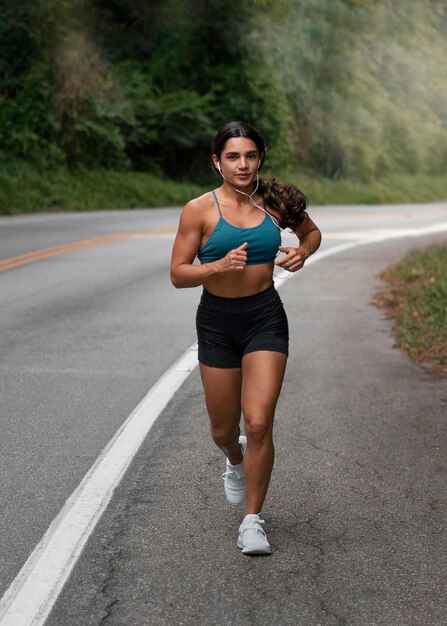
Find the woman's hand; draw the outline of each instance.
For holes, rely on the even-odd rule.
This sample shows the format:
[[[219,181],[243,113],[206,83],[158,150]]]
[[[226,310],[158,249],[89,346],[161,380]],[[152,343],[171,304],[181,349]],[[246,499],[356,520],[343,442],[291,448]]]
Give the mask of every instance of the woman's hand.
[[[226,256],[219,260],[215,262],[218,268],[219,272],[239,271],[244,269],[246,265],[247,261],[247,251],[248,243],[244,242],[241,246],[229,251]]]
[[[302,268],[309,255],[306,251],[299,247],[297,248],[284,246],[280,246],[278,250],[286,255],[279,260],[275,264],[280,267],[291,272],[296,272]]]

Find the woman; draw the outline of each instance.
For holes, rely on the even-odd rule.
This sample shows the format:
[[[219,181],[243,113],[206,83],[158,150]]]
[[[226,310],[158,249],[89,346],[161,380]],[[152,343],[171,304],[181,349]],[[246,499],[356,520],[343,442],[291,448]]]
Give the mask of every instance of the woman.
[[[251,125],[241,122],[232,122],[219,129],[212,150],[213,168],[222,178],[222,186],[187,203],[182,212],[172,254],[171,279],[176,288],[203,286],[203,293],[197,314],[198,352],[200,370],[213,440],[226,456],[226,470],[223,475],[226,496],[231,505],[245,504],[245,516],[240,526],[237,544],[244,554],[271,554],[271,547],[263,529],[260,514],[270,480],[274,457],[272,434],[275,409],[282,384],[288,353],[288,323],[281,301],[273,284],[274,264],[293,273],[302,268],[307,258],[319,248],[321,232],[305,212],[306,199],[295,186],[259,181],[258,172],[265,160],[265,146],[263,138]],[[281,228],[291,227],[299,239],[298,248],[281,246]],[[241,410],[244,417],[245,436],[240,435]],[[275,262],[278,250],[285,254]],[[193,263],[197,256],[201,265]]]

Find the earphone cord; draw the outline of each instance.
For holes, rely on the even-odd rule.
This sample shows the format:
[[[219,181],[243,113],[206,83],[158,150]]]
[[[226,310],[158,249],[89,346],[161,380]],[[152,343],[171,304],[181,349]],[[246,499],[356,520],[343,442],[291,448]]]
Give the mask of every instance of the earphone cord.
[[[220,174],[225,181],[235,192],[239,193],[248,197],[252,205],[253,205],[262,211],[269,216],[273,223],[280,231],[281,233],[286,229],[282,229],[275,217],[273,216],[261,206],[255,202],[252,196],[255,194],[259,186],[259,175],[256,176],[256,184],[255,188],[251,194],[248,194],[242,191],[235,188],[227,181],[222,173],[219,168]],[[289,277],[292,272],[285,270],[289,272],[286,276],[282,276],[276,275],[273,271],[273,276],[278,279],[283,280]],[[279,254],[279,250],[277,254]]]
[[[259,175],[256,176],[256,184],[255,188],[251,194],[248,194],[242,191],[237,189],[230,184],[225,178],[222,173],[221,174],[225,181],[235,192],[239,193],[248,197],[252,205],[256,207],[262,211],[267,215],[268,215],[274,224],[281,232],[286,229],[281,228],[276,218],[273,216],[261,206],[254,201],[253,196],[256,192],[259,186]]]

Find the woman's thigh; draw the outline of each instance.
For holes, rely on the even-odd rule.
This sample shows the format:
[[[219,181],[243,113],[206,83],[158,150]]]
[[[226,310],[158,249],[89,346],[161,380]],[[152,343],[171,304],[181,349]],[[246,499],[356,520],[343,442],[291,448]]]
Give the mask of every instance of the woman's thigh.
[[[204,390],[207,409],[211,422],[213,428],[226,428],[230,431],[234,430],[239,423],[241,414],[241,395],[242,381],[241,368],[217,368],[207,366],[201,363],[199,366]]]
[[[271,351],[256,351],[245,355],[242,361],[242,408],[247,426],[255,426],[264,427],[272,424],[276,406],[281,389],[288,357],[283,353]]]

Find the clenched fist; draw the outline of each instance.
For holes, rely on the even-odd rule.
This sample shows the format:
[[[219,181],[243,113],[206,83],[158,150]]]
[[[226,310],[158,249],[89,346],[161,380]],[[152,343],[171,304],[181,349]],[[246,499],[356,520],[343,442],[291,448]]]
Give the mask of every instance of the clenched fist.
[[[238,271],[243,270],[246,265],[247,261],[247,251],[248,243],[244,242],[241,246],[229,251],[226,256],[216,262],[219,264],[219,270],[222,272],[234,271]]]

